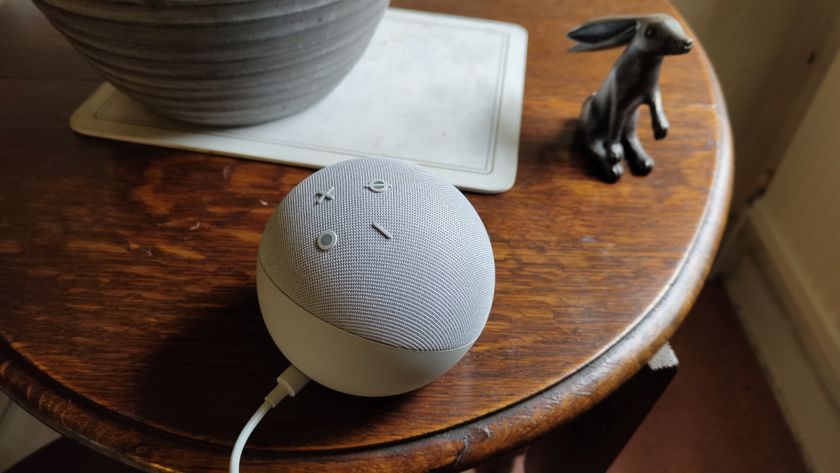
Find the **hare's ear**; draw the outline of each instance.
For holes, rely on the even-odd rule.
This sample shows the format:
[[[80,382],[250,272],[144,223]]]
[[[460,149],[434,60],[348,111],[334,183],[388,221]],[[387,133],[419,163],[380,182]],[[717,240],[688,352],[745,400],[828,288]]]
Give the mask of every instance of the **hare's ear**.
[[[629,43],[635,34],[638,22],[638,18],[630,17],[612,17],[591,20],[573,29],[567,33],[567,37],[579,43],[569,50],[575,52],[600,50],[620,46]]]

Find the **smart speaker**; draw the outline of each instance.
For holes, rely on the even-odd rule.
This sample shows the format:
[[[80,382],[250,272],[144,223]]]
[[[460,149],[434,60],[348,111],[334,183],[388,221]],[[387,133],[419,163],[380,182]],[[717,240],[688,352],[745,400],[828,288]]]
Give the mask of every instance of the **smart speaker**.
[[[229,473],[238,473],[241,456],[248,439],[265,414],[287,396],[295,396],[311,379],[334,390],[359,396],[388,396],[415,390],[438,378],[462,358],[482,332],[492,304],[495,282],[494,258],[487,231],[473,207],[457,189],[413,163],[389,159],[352,159],[321,169],[302,181],[282,200],[267,223],[259,247],[257,262],[257,292],[263,319],[275,343],[292,365],[277,378],[277,384],[244,426],[233,446]]]
[[[260,308],[269,333],[285,357],[304,375],[334,390],[360,396],[387,396],[414,390],[440,377],[464,356],[483,330],[493,301],[495,278],[494,260],[490,241],[482,221],[467,199],[453,186],[412,163],[397,160],[368,158],[347,160],[319,170],[298,184],[281,202],[266,225],[258,250],[257,285]]]

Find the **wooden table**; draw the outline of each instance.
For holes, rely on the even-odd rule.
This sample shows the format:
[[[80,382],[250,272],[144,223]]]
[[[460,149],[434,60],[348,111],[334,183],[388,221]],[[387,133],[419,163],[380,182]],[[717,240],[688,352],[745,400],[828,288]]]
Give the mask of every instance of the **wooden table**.
[[[110,456],[151,471],[226,471],[230,448],[238,432],[287,363],[279,354],[261,322],[254,286],[255,255],[260,234],[273,208],[310,170],[75,136],[66,123],[70,113],[100,84],[98,77],[27,1],[9,0],[0,7],[0,219],[0,385],[17,403],[60,432]],[[270,413],[251,439],[242,471],[457,471],[524,444],[588,409],[631,377],[677,328],[702,284],[719,241],[728,205],[732,167],[729,129],[721,92],[702,48],[666,60],[660,84],[672,131],[666,140],[653,144],[645,113],[639,129],[658,166],[648,178],[627,176],[611,186],[588,175],[581,155],[569,150],[581,103],[605,75],[619,51],[571,55],[563,33],[587,17],[616,13],[663,11],[677,15],[664,0],[621,2],[609,0],[512,1],[394,0],[396,6],[503,20],[525,25],[530,37],[518,177],[514,189],[501,195],[467,195],[486,224],[494,246],[497,269],[496,298],[487,328],[471,352],[445,377],[416,393],[385,399],[359,399],[312,386]]]

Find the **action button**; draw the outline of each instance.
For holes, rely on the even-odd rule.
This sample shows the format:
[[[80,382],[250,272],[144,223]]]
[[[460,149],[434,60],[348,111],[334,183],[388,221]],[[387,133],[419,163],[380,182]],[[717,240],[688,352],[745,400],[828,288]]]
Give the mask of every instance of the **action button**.
[[[323,250],[328,250],[334,247],[337,242],[337,236],[335,232],[331,230],[326,230],[321,233],[318,237],[316,241],[319,248]]]
[[[389,190],[391,186],[388,182],[383,179],[375,179],[368,183],[365,187],[371,191],[377,193],[383,193]]]

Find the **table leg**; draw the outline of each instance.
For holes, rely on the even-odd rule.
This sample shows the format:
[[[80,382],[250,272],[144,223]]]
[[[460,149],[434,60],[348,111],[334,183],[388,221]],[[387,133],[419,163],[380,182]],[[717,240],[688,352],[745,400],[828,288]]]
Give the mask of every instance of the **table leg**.
[[[522,461],[513,461],[519,452],[502,456],[476,468],[475,473],[554,473],[560,472],[583,473],[602,473],[607,471],[664,391],[677,371],[678,360],[670,346],[666,343],[640,371],[608,397],[588,411],[578,417],[532,442],[527,448],[524,459],[524,472]]]

